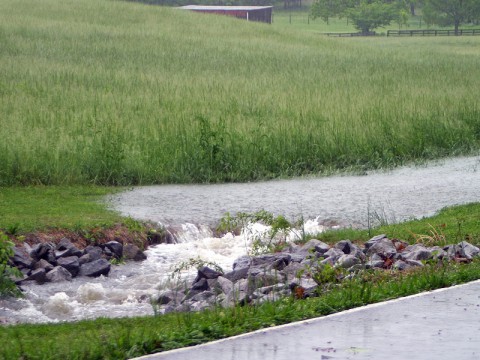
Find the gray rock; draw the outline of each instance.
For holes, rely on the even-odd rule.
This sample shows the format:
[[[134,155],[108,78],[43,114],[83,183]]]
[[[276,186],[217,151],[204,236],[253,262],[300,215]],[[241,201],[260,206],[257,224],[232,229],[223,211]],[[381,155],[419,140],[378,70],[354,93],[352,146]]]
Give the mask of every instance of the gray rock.
[[[411,268],[411,265],[407,264],[405,261],[399,260],[393,264],[393,269],[402,271],[407,269]]]
[[[411,260],[407,259],[405,262],[409,265],[419,267],[423,267],[424,265],[423,263],[417,260]]]
[[[13,250],[14,256],[13,254],[12,260],[15,265],[16,266],[21,269],[23,268],[28,269],[32,269],[33,267],[34,262],[33,260],[28,253],[24,248],[16,247],[14,247]]]
[[[462,257],[469,259],[472,259],[480,253],[480,249],[477,247],[465,241],[463,241],[458,244],[457,243],[458,254]]]
[[[67,257],[62,257],[58,259],[57,260],[57,265],[61,266],[68,270],[72,275],[74,277],[78,275],[80,269],[80,265],[79,260],[77,256],[71,256]]]
[[[201,267],[203,268],[198,269],[197,278],[197,279],[201,278],[210,279],[215,279],[222,275],[222,273],[210,268],[206,266]]]
[[[204,291],[209,289],[209,287],[207,279],[203,278],[200,279],[192,285],[191,290],[196,291]]]
[[[34,263],[33,269],[45,269],[46,273],[47,272],[51,271],[54,267],[54,266],[44,259],[40,259],[40,260]]]
[[[299,248],[295,249],[295,253],[300,254],[307,256],[308,254],[312,254],[317,253],[321,255],[328,251],[331,247],[329,245],[323,242],[316,239],[312,239]]]
[[[56,258],[74,256],[79,257],[83,255],[83,251],[80,250],[72,244],[70,240],[66,238],[62,238],[56,247],[55,254]]]
[[[103,252],[101,248],[97,246],[92,246],[90,245],[85,248],[85,254],[88,254],[89,256],[89,262],[93,262],[93,261],[101,259],[102,257]]]
[[[385,237],[384,237],[372,244],[371,245],[368,249],[366,253],[367,256],[372,256],[373,254],[377,254],[384,258],[390,258],[395,254],[397,253],[396,248],[393,243],[392,241]]]
[[[47,281],[54,282],[70,281],[72,280],[72,276],[70,272],[63,267],[61,266],[56,266],[50,271],[46,274],[46,277]]]
[[[40,268],[33,270],[29,276],[25,279],[25,281],[32,280],[36,281],[38,284],[42,284],[46,282],[47,281],[46,274],[47,273],[45,268]]]
[[[81,265],[80,268],[79,275],[82,276],[97,277],[102,275],[107,276],[110,270],[111,265],[110,264],[106,259],[100,259]]]
[[[31,257],[36,260],[44,259],[51,263],[52,263],[51,259],[55,261],[54,251],[55,247],[53,244],[49,243],[38,243],[33,246],[30,253]]]
[[[360,259],[352,255],[348,255],[346,254],[344,255],[342,255],[337,261],[335,265],[346,269],[351,268],[351,267],[360,263]]]
[[[432,255],[434,259],[443,259],[447,257],[447,252],[440,247],[439,246],[435,246],[431,248],[430,248]]]
[[[349,240],[344,240],[337,242],[334,246],[334,248],[340,250],[345,254],[350,254],[351,250],[353,246],[352,242]]]
[[[250,267],[252,261],[250,256],[245,255],[236,259],[233,263],[233,267],[232,265],[233,270],[237,270]]]
[[[247,267],[242,267],[244,268],[235,269],[232,271],[228,273],[224,274],[224,277],[233,282],[237,282],[238,280],[247,278],[247,277],[249,273],[249,268]]]
[[[233,282],[222,276],[221,276],[216,279],[217,281],[219,286],[224,294],[228,294],[232,291],[233,287]]]
[[[110,250],[113,256],[117,259],[121,259],[123,256],[123,245],[117,241],[110,241],[105,244],[105,248]]]
[[[365,247],[368,251],[368,249],[379,241],[387,238],[388,237],[384,234],[382,234],[373,237],[365,243]]]
[[[384,264],[384,261],[382,260],[369,260],[368,262],[367,260],[366,267],[369,268],[383,268]]]
[[[420,244],[415,244],[417,245],[411,245],[406,247],[402,253],[402,258],[408,260],[417,260],[415,261],[427,260],[433,258],[433,255],[431,250],[427,248]]]
[[[126,260],[141,261],[145,260],[147,257],[143,251],[141,251],[139,247],[133,244],[126,244],[123,248],[123,255]]]
[[[259,256],[253,257],[251,260],[251,266],[256,267],[262,267],[268,269],[272,269],[281,270],[290,263],[291,258],[289,254],[280,253],[282,254],[270,254]]]

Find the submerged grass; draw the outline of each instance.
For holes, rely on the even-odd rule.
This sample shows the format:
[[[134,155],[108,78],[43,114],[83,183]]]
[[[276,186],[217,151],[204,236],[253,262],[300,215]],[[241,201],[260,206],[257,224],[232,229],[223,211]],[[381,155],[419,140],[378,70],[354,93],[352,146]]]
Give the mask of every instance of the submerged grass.
[[[480,38],[354,39],[329,39],[302,31],[159,7],[113,1],[75,0],[16,1],[5,0],[0,3],[0,110],[0,186],[35,184],[133,184],[240,181],[313,173],[349,168],[373,168],[394,166],[408,161],[454,155],[478,150],[480,138],[480,113],[477,92],[480,75]]]
[[[121,359],[193,345],[250,331],[300,320],[326,315],[364,305],[474,280],[480,278],[480,261],[475,261],[469,264],[458,264],[428,265],[424,268],[415,272],[393,275],[383,272],[372,272],[354,280],[348,281],[319,297],[302,300],[288,298],[260,305],[210,310],[197,313],[172,313],[155,317],[112,319],[99,319],[92,321],[44,325],[21,325],[0,327],[0,341],[5,345],[0,348],[0,359],[62,359],[66,358],[85,359]]]

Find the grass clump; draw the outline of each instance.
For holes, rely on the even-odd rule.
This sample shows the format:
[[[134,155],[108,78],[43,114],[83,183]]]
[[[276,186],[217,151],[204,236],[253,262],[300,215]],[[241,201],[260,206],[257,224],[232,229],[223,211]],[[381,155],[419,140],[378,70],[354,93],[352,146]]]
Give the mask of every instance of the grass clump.
[[[170,183],[245,181],[334,171],[339,169],[392,167],[406,162],[469,153],[480,148],[479,104],[476,79],[480,77],[480,39],[476,37],[371,39],[330,39],[306,32],[233,19],[126,2],[86,0],[46,0],[41,2],[4,0],[0,5],[1,40],[0,103],[2,114],[0,121],[0,186],[39,184],[97,184],[120,185]]]

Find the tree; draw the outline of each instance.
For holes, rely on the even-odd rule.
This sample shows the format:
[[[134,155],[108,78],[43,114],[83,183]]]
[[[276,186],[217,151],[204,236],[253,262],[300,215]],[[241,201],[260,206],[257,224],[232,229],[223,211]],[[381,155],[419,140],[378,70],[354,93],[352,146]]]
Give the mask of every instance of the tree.
[[[316,0],[312,6],[311,12],[313,19],[318,17],[327,22],[330,17],[338,16],[339,18],[346,17],[350,18],[353,22],[356,28],[364,34],[370,33],[373,29],[389,25],[392,21],[404,18],[403,14],[406,8],[406,2],[402,0],[336,0]]]
[[[459,35],[459,26],[463,23],[469,22],[476,20],[480,17],[480,0],[425,0],[425,4],[423,8],[423,13],[425,21],[429,24],[436,24],[442,26],[449,26],[453,25],[455,30],[455,34]]]

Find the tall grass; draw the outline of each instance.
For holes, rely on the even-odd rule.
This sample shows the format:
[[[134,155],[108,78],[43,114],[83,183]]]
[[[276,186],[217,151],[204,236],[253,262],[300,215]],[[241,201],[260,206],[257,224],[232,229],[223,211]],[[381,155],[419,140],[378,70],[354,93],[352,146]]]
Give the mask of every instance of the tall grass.
[[[25,1],[3,0],[0,7],[0,185],[93,183],[118,185],[181,182],[243,181],[343,169],[350,167],[373,168],[398,165],[407,161],[467,153],[480,147],[480,113],[478,93],[480,74],[480,38],[356,39],[330,39],[307,33],[223,17],[192,13],[174,9],[103,0],[65,0]]]

